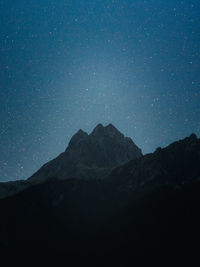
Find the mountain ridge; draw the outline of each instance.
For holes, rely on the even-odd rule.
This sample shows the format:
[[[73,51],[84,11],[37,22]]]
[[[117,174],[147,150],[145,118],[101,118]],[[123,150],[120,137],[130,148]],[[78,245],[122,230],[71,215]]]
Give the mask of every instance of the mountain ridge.
[[[85,166],[81,166],[85,172],[81,177],[71,176],[67,177],[70,179],[72,178],[81,179],[92,179],[94,178],[99,179],[103,177],[107,179],[108,178],[118,173],[116,172],[122,172],[123,169],[128,169],[130,165],[136,166],[136,170],[133,168],[132,172],[135,172],[136,177],[138,172],[144,172],[138,170],[139,166],[144,164],[144,170],[151,167],[146,167],[152,160],[152,156],[155,162],[156,158],[160,159],[158,156],[162,151],[166,151],[180,144],[195,142],[198,143],[199,140],[193,132],[189,137],[176,141],[164,148],[158,147],[153,153],[149,153],[143,156],[138,159],[130,160],[115,167],[110,169],[102,168],[100,170],[97,168],[88,167],[88,170]],[[0,199],[5,197],[14,195],[21,191],[25,190],[29,187],[39,183],[39,184],[45,182],[46,179],[42,180],[38,179],[32,179],[28,178],[30,179],[24,180],[5,182],[0,182]],[[71,148],[71,146],[74,142],[73,138],[77,139],[76,138],[77,134],[83,138],[87,138],[89,136],[87,133],[80,129],[71,139],[68,146],[66,150]],[[104,127],[100,124],[94,128],[112,128],[117,129],[113,125],[109,124],[108,126]],[[42,168],[49,165],[52,161],[50,161],[43,165]],[[57,157],[63,157],[64,152]],[[163,170],[158,172],[162,176]],[[125,136],[119,132],[122,137]],[[159,169],[164,168],[160,166]],[[56,176],[52,175],[50,178]],[[95,131],[93,130],[90,135]],[[141,184],[145,182],[141,181]],[[125,138],[129,140],[126,136]],[[153,172],[153,168],[151,171]],[[142,179],[144,178],[139,178]]]

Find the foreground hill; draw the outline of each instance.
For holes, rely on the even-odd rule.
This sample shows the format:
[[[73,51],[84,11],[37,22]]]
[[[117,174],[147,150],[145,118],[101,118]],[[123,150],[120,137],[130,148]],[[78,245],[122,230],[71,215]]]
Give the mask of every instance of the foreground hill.
[[[199,247],[198,242],[200,235],[199,225],[200,221],[199,211],[200,199],[200,140],[193,134],[183,140],[178,141],[163,149],[159,148],[155,152],[136,159],[116,168],[104,179],[59,179],[59,177],[51,177],[42,183],[34,185],[13,196],[0,200],[0,210],[1,214],[0,227],[1,234],[0,248],[2,252],[19,251],[34,254],[38,252],[57,255],[63,254],[67,258],[71,255],[78,257],[84,256],[90,258],[93,251],[99,258],[104,259],[105,254],[115,255],[111,267],[120,258],[123,262],[123,266],[154,263],[164,267],[165,262],[169,266],[199,266]]]

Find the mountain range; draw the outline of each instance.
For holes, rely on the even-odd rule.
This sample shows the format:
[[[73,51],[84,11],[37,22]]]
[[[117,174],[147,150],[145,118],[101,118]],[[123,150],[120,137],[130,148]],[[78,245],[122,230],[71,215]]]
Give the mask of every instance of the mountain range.
[[[91,259],[91,253],[103,261],[105,267],[107,263],[105,255],[112,255],[110,267],[122,259],[122,266],[140,266],[153,264],[159,266],[198,266],[199,260],[199,247],[198,242],[200,235],[199,225],[200,221],[199,211],[200,197],[200,141],[195,134],[173,143],[165,148],[157,148],[154,153],[143,155],[141,151],[131,139],[126,137],[111,124],[105,127],[100,124],[89,135],[80,129],[72,138],[66,150],[55,159],[42,166],[38,171],[25,181],[0,184],[0,210],[1,214],[0,227],[0,251],[6,253],[21,251],[28,254],[39,253],[49,255],[63,256],[68,261],[71,256],[74,260],[74,264],[82,257]]]

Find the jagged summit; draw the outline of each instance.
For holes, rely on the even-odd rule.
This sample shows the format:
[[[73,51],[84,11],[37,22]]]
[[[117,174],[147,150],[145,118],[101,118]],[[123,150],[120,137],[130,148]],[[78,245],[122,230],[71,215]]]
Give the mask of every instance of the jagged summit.
[[[66,178],[92,176],[98,176],[96,172],[97,172],[102,176],[106,174],[112,168],[124,163],[142,156],[142,152],[134,143],[131,138],[126,137],[110,123],[105,128],[102,124],[98,124],[94,129],[89,135],[81,129],[72,137],[66,150],[55,159],[51,161],[46,164],[29,179],[45,179],[49,177],[55,177],[64,179]]]
[[[94,129],[91,134],[93,136],[103,136],[118,137],[116,136],[120,137],[124,137],[124,135],[115,127],[110,123],[109,125],[108,123],[108,125],[104,127],[102,124],[98,124]]]
[[[123,137],[124,135],[112,124],[111,123],[105,126],[103,126],[100,122],[92,131],[89,135],[87,135],[89,134],[81,129],[80,129],[73,135],[69,143],[69,144],[74,142],[74,140],[79,139],[86,138],[87,136],[92,136],[99,135],[97,136],[106,135],[112,135],[114,133],[119,135]]]

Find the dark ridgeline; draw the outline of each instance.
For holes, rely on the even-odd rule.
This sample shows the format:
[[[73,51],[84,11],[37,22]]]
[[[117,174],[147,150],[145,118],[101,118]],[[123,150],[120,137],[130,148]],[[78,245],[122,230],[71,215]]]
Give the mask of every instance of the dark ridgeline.
[[[18,251],[33,254],[37,252],[65,256],[66,263],[70,256],[77,258],[91,258],[91,253],[97,255],[96,261],[103,260],[103,264],[107,267],[106,255],[112,255],[111,267],[119,260],[123,261],[122,266],[141,266],[141,264],[152,264],[160,266],[187,266],[199,266],[199,256],[200,220],[199,215],[200,193],[200,140],[193,134],[189,137],[174,143],[165,148],[159,148],[153,153],[142,156],[141,152],[131,140],[125,137],[112,125],[105,127],[98,125],[90,135],[80,130],[71,140],[66,151],[57,158],[43,166],[29,181],[27,188],[16,194],[0,200],[1,219],[0,224],[0,250],[4,252]],[[91,167],[96,170],[88,174],[90,179],[86,179],[87,171]],[[72,178],[65,176],[68,172],[73,173]],[[84,171],[84,176],[79,176],[82,167]],[[100,177],[105,167],[104,180]],[[70,170],[69,161],[74,164]],[[81,167],[77,166],[79,161],[81,162]],[[45,179],[45,172],[49,178]],[[36,179],[36,183],[31,182]]]

